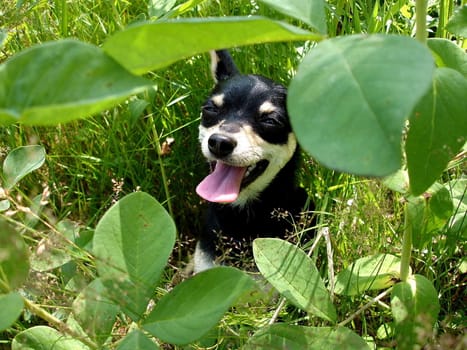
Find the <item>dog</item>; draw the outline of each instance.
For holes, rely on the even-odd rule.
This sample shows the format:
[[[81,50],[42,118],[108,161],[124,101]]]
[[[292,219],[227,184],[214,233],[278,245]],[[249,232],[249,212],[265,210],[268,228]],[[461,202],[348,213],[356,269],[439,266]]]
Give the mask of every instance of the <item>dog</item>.
[[[215,266],[219,251],[219,244],[222,237],[227,237],[234,242],[246,242],[248,246],[255,237],[284,237],[287,230],[293,230],[291,218],[299,215],[308,199],[304,189],[297,186],[296,177],[300,151],[295,136],[292,131],[286,107],[287,91],[285,87],[263,76],[241,74],[227,50],[211,52],[211,70],[216,85],[211,94],[202,107],[199,131],[199,139],[202,153],[211,166],[212,171],[196,188],[197,194],[208,202],[205,226],[197,242],[194,255],[194,274]],[[240,251],[246,249],[240,244]]]

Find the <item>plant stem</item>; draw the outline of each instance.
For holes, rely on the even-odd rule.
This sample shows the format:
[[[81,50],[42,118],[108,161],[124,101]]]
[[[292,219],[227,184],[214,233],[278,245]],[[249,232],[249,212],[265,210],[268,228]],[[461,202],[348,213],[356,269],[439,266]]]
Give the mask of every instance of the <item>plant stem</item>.
[[[405,203],[404,214],[405,218],[404,227],[403,239],[402,244],[401,263],[400,270],[400,279],[404,282],[408,280],[410,269],[410,262],[412,246],[412,227],[410,222],[411,218],[408,209],[409,203]]]
[[[24,304],[27,309],[37,316],[48,322],[50,324],[58,329],[58,330],[63,332],[80,341],[92,349],[97,349],[100,347],[87,337],[83,337],[83,335],[78,333],[71,329],[66,324],[49,313],[42,308],[32,302],[26,298],[23,297]]]
[[[416,12],[416,34],[415,36],[418,41],[423,44],[426,44],[427,36],[427,20],[426,22],[427,14],[427,0],[416,0],[415,10]]]
[[[162,157],[162,152],[159,135],[157,131],[154,119],[152,115],[149,116],[149,121],[152,127],[153,136],[154,142],[158,156],[158,158],[160,169],[164,190],[166,197],[168,211],[171,217],[174,217],[171,203],[170,190],[169,192],[168,182]]]

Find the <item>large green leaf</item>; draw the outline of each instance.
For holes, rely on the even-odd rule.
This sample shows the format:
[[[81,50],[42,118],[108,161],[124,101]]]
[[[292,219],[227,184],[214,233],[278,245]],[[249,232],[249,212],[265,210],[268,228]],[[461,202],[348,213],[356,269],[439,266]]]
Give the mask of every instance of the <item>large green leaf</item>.
[[[275,238],[264,238],[260,239],[256,239],[253,244],[253,250],[255,261],[261,273],[287,300],[303,310],[335,323],[337,317],[335,308],[331,301],[329,293],[325,286],[315,265],[311,259],[302,250],[283,240]]]
[[[446,28],[452,33],[467,38],[467,5],[465,5],[456,11],[447,24]]]
[[[275,350],[275,349],[300,350],[369,350],[370,348],[363,339],[349,329],[344,327],[338,327],[334,328],[328,327],[309,327],[280,324],[276,324],[262,328],[250,338],[242,350],[259,350],[268,349]]]
[[[24,305],[22,296],[17,292],[13,292],[6,294],[0,294],[0,308],[1,312],[0,323],[0,333],[6,329],[12,325],[20,315],[23,309]]]
[[[384,176],[398,170],[401,165],[401,137],[405,122],[417,102],[427,91],[431,82],[434,69],[434,62],[429,50],[424,46],[410,38],[390,35],[377,35],[365,36],[357,35],[330,39],[321,43],[311,50],[300,65],[298,71],[289,88],[288,103],[292,124],[298,139],[303,148],[324,165],[342,171],[363,175]]]
[[[154,291],[160,275],[166,264],[175,242],[175,225],[165,209],[151,196],[143,192],[135,192],[124,197],[110,208],[98,223],[93,239],[93,248],[96,259],[97,270],[108,291],[110,298],[122,307],[125,312],[135,321],[139,320],[146,309],[149,300]]]
[[[152,84],[148,80],[132,75],[112,59],[103,53],[100,48],[74,40],[68,39],[38,45],[16,54],[0,66],[0,124],[19,122],[38,125],[55,124],[85,117],[101,111],[122,101],[129,96],[143,91]]]
[[[0,218],[0,281],[11,289],[19,288],[24,282],[28,276],[29,272],[29,260],[27,247],[23,240],[22,236],[7,223]]]
[[[103,46],[104,50],[130,71],[140,74],[167,66],[179,60],[210,50],[227,48],[236,46],[269,42],[300,40],[319,40],[321,36],[284,23],[260,17],[226,17],[224,18],[192,19],[184,19],[145,23],[137,24],[110,36]]]
[[[104,287],[100,279],[95,279],[77,296],[73,302],[72,308],[74,317],[78,322],[87,335],[100,344],[103,344],[107,338],[111,336],[111,332],[120,308],[107,298],[107,291]]]
[[[200,338],[214,326],[233,303],[243,294],[254,287],[254,281],[243,272],[231,267],[217,267],[200,273],[178,285],[168,294],[158,301],[155,307],[143,322],[143,328],[151,334],[167,342],[175,344],[186,344]]]
[[[29,328],[16,335],[12,343],[12,350],[89,350],[89,348],[79,341],[70,337],[65,336],[54,329],[46,326],[34,326],[36,327]]]
[[[444,67],[451,68],[458,71],[460,73],[467,79],[467,56],[466,52],[450,40],[438,38],[431,38],[427,40],[427,44],[431,51],[435,59],[436,67]]]
[[[395,323],[395,331],[398,344],[398,349],[413,349],[415,344],[424,345],[428,337],[432,334],[433,326],[437,318],[440,309],[437,292],[431,281],[420,275],[414,275],[409,277],[408,282],[400,282],[393,287],[391,298],[391,308]]]
[[[467,79],[458,72],[449,68],[437,68],[434,77],[432,87],[419,102],[415,108],[410,120],[410,127],[408,132],[406,145],[407,161],[411,193],[418,196],[427,189],[438,179],[448,163],[456,154],[466,142],[467,132],[467,120],[466,116],[467,106]]]
[[[378,290],[387,288],[397,282],[400,276],[400,258],[389,254],[376,254],[378,255],[369,256],[358,259],[353,263],[342,271],[336,276],[335,289],[336,294],[351,295],[359,295],[369,290]]]
[[[10,189],[17,183],[25,176],[42,166],[45,161],[45,155],[46,157],[45,149],[39,145],[32,145],[28,146],[22,146],[14,149],[8,154],[3,163],[3,174],[5,182],[5,188]]]
[[[324,0],[290,0],[286,1],[278,0],[259,0],[264,3],[265,3],[279,11],[285,14],[298,19],[314,28],[319,32],[323,34],[327,33],[326,24],[326,18],[324,10],[325,4]]]
[[[132,333],[127,334],[119,344],[116,350],[158,350],[159,348],[157,344],[153,341],[148,338],[144,333],[137,329],[130,332]]]

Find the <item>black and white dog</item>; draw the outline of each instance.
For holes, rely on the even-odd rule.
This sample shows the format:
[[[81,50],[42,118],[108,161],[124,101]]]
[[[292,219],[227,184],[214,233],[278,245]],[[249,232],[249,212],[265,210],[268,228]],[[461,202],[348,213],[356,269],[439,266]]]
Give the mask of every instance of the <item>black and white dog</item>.
[[[196,188],[198,195],[208,201],[209,205],[205,227],[197,243],[194,258],[194,272],[197,273],[214,266],[221,237],[229,237],[235,241],[246,241],[250,243],[255,237],[283,237],[287,230],[292,229],[290,217],[299,215],[307,199],[305,191],[296,185],[296,174],[299,152],[296,139],[291,128],[286,108],[286,88],[262,76],[240,74],[229,53],[224,50],[212,52],[212,71],[216,85],[211,95],[202,107],[202,117],[199,132],[202,153],[210,163],[212,171]],[[279,218],[277,212],[287,213]]]

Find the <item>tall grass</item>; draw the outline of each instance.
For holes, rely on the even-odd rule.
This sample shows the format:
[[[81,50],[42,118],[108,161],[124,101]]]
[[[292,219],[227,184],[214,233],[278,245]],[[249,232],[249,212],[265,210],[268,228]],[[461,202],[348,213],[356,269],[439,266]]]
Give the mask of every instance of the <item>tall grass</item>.
[[[44,145],[48,154],[46,167],[23,181],[21,187],[25,202],[48,186],[51,192],[49,218],[53,221],[69,219],[85,227],[93,227],[108,207],[122,196],[136,190],[143,190],[153,195],[173,213],[179,233],[179,249],[171,261],[175,270],[184,268],[193,249],[193,238],[201,227],[203,204],[194,192],[195,186],[206,173],[207,167],[198,148],[197,131],[199,108],[213,85],[207,55],[200,55],[149,75],[154,82],[154,89],[99,115],[56,127],[29,127],[17,125],[0,128],[0,160],[15,146],[38,143]],[[379,181],[351,176],[326,169],[306,156],[301,172],[301,181],[315,204],[319,223],[330,228],[335,269],[341,269],[359,257],[377,252],[400,253],[403,218],[401,196],[386,189]],[[0,4],[0,27],[8,33],[0,54],[0,62],[31,45],[66,37],[73,37],[99,46],[109,34],[137,21],[148,18],[146,1],[66,1],[62,0],[21,2],[7,0]],[[382,32],[412,34],[414,7],[410,1],[329,0],[328,5],[328,27],[330,36],[357,33],[375,33]],[[465,298],[460,290],[466,286],[459,261],[466,248],[462,242],[454,247],[441,240],[432,244],[430,252],[414,252],[417,270],[437,281],[444,320],[441,331],[457,333],[465,324]],[[285,84],[291,79],[303,52],[309,48],[301,44],[281,43],[232,49],[233,56],[241,71],[263,74]],[[278,300],[272,295],[270,301],[256,304],[229,314],[211,336],[219,342],[203,343],[199,347],[238,348],[254,328],[267,323],[276,309]],[[218,16],[259,14],[282,19],[277,13],[254,1],[206,1],[184,16]],[[354,320],[353,326],[359,334],[374,336],[387,315],[384,302]],[[59,274],[49,277],[60,298],[46,297],[43,302],[56,307],[62,305],[68,308],[63,276]],[[287,322],[315,322],[293,308],[283,308],[278,317]],[[27,319],[2,335],[7,345],[13,334],[37,320]],[[340,312],[344,315],[366,300],[341,300]],[[320,266],[326,272],[325,248],[322,244],[317,257]],[[459,166],[446,175],[456,179],[462,175]],[[452,8],[441,1],[443,12],[440,22]],[[171,148],[164,147],[168,138],[174,139]],[[434,21],[431,28],[436,31],[438,24]],[[37,298],[45,298],[42,290]],[[84,264],[81,268],[93,273]]]

